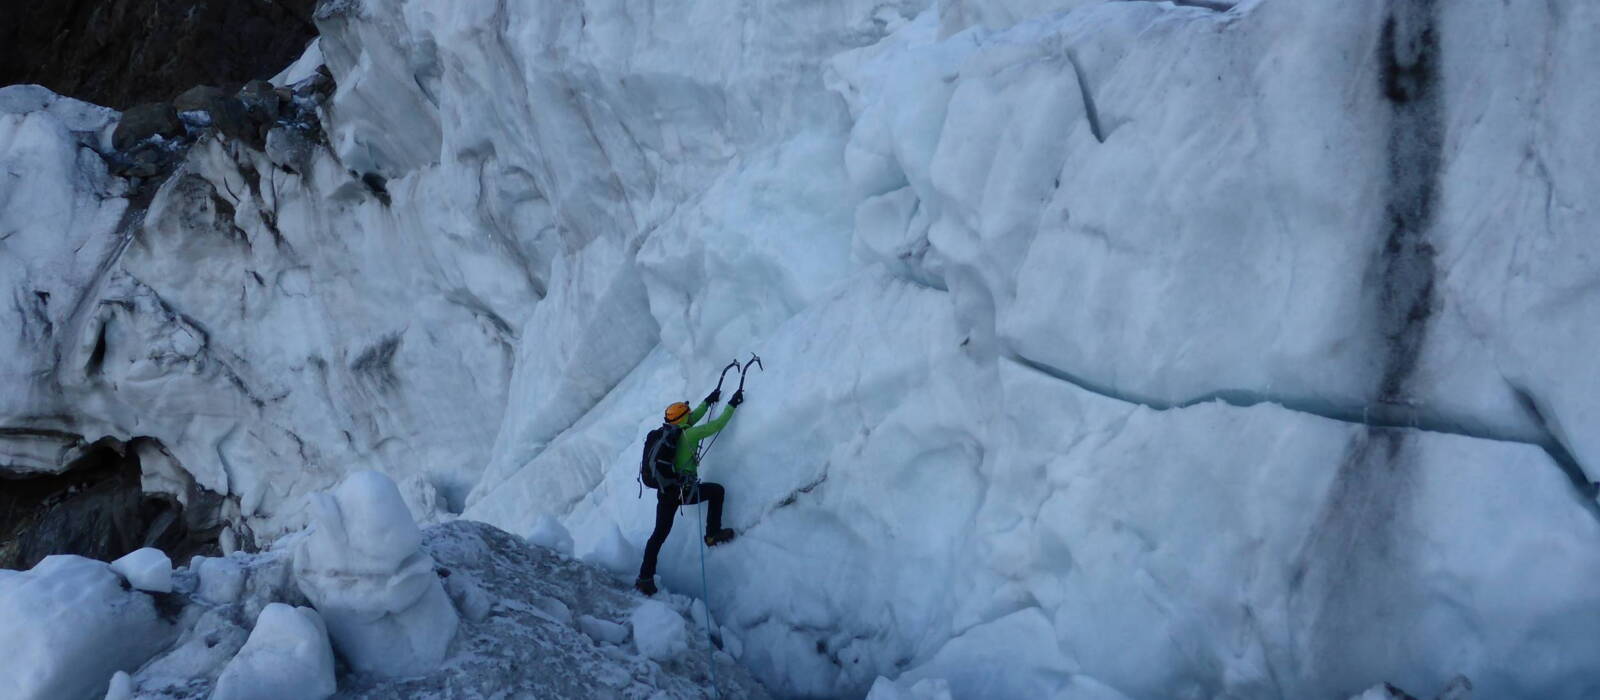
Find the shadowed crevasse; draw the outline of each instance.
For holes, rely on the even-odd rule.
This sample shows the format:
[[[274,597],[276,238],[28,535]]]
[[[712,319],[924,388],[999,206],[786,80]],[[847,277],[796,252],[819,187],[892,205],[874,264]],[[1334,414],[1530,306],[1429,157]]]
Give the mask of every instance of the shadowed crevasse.
[[[62,474],[0,480],[0,568],[29,569],[49,554],[71,554],[110,561],[141,547],[156,547],[168,553],[179,566],[194,554],[219,554],[218,537],[223,526],[216,517],[223,502],[222,496],[196,488],[191,489],[189,509],[167,494],[144,493],[137,443],[148,438],[137,438],[126,443],[108,437],[87,445]]]

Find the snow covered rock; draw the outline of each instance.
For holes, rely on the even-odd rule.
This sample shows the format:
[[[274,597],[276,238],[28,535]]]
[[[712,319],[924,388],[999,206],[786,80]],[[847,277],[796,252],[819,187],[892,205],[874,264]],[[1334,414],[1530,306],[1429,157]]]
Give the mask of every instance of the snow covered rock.
[[[167,593],[172,592],[172,569],[171,560],[161,550],[152,548],[142,548],[120,558],[110,564],[111,569],[127,580],[132,587],[148,592]]]
[[[247,573],[241,563],[229,557],[196,557],[190,561],[190,569],[196,573],[198,580],[197,596],[212,603],[225,604],[239,602],[244,593]]]
[[[167,644],[174,633],[170,623],[163,620],[149,594],[124,588],[124,582],[106,563],[75,556],[49,556],[31,570],[0,575],[0,619],[5,621],[6,634],[0,634],[0,696],[16,700],[92,700],[103,696],[115,672],[134,670]]]
[[[641,654],[658,661],[666,661],[687,650],[687,628],[683,616],[663,603],[653,600],[645,600],[630,614],[630,623],[635,645]]]
[[[130,678],[134,697],[143,699],[175,697],[209,692],[226,666],[248,639],[250,622],[241,606],[232,605],[212,607],[202,602],[185,610],[179,623],[186,626],[176,641],[158,656],[139,668]]]
[[[262,610],[247,641],[221,673],[212,700],[271,700],[279,698],[301,698],[317,700],[331,696],[336,689],[333,654],[324,625],[314,610],[273,603]]]
[[[473,622],[481,622],[490,615],[494,602],[469,573],[453,572],[445,580],[445,588],[456,608],[462,617]]]
[[[336,649],[358,670],[391,676],[424,673],[441,663],[458,626],[458,616],[436,573],[434,560],[419,548],[423,537],[393,481],[379,472],[354,473],[330,493],[314,494],[311,503],[314,528],[294,547],[294,575],[295,582],[324,619]]]
[[[339,697],[379,700],[400,697],[444,697],[484,700],[508,697],[534,697],[555,700],[584,700],[597,697],[650,698],[696,698],[708,696],[713,661],[719,695],[757,700],[770,697],[765,688],[724,654],[707,655],[704,636],[688,636],[686,652],[664,662],[645,656],[626,644],[632,612],[642,600],[627,584],[603,570],[527,543],[524,539],[481,523],[459,520],[426,529],[422,547],[455,577],[470,576],[495,603],[495,614],[480,621],[464,616],[449,660],[434,671],[414,677],[391,679],[358,673],[340,678]],[[568,613],[558,617],[546,612],[557,606]],[[669,606],[667,611],[685,625],[683,615]],[[589,632],[614,641],[601,644]]]
[[[614,645],[619,645],[628,640],[629,628],[624,625],[586,615],[577,617],[578,628],[596,642]]]

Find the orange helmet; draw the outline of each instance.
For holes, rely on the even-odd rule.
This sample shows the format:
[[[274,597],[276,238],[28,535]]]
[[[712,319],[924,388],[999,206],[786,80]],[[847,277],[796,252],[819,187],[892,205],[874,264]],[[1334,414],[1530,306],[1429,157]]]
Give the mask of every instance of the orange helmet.
[[[667,422],[674,423],[686,416],[691,412],[689,404],[685,402],[677,402],[668,406],[665,410],[664,416]]]

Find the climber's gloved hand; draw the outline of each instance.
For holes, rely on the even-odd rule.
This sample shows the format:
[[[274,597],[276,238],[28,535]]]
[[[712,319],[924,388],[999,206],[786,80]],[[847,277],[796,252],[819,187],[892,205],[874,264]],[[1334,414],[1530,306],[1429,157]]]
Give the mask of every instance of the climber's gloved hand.
[[[714,404],[720,401],[720,389],[716,389],[706,396],[704,402],[710,404]]]
[[[743,390],[738,390],[733,395],[730,400],[728,405],[731,407],[736,407],[743,403]]]

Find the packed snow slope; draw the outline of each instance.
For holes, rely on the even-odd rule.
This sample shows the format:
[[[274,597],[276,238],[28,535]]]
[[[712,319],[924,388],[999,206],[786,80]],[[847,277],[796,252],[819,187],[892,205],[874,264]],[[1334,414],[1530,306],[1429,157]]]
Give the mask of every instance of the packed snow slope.
[[[571,531],[579,554],[631,577],[655,506],[633,483],[640,443],[667,402],[699,399],[728,360],[761,353],[746,403],[703,467],[729,490],[727,522],[743,537],[707,556],[710,608],[746,646],[741,662],[786,696],[863,696],[877,678],[944,681],[956,697],[1040,698],[1346,697],[1383,681],[1428,692],[1465,673],[1484,698],[1579,698],[1600,693],[1600,519],[1589,482],[1600,475],[1597,245],[1600,145],[1583,117],[1600,110],[1590,59],[1600,48],[1600,7],[1584,0],[1169,3],[1066,0],[730,3],[719,0],[616,0],[549,3],[353,0],[322,4],[319,42],[292,74],[325,59],[340,87],[321,115],[329,139],[299,168],[225,139],[202,141],[143,210],[89,150],[114,114],[13,88],[0,96],[0,281],[15,350],[0,354],[0,468],[23,473],[55,470],[75,440],[149,438],[164,446],[163,473],[233,498],[240,526],[267,540],[306,523],[305,495],[365,467],[395,475],[424,519],[437,506],[523,534],[548,517]],[[694,592],[701,584],[693,517],[685,512],[661,556],[664,587]]]
[[[646,600],[605,571],[487,525],[463,520],[418,529],[393,483],[371,471],[354,474],[324,499],[328,516],[267,552],[198,558],[175,570],[159,551],[147,548],[111,564],[74,556],[53,556],[27,572],[0,571],[0,606],[9,632],[0,642],[0,691],[7,700],[320,700],[331,698],[380,700],[525,698],[633,700],[722,697],[762,700],[770,696],[734,659],[743,647],[728,629],[698,634],[693,626],[706,618],[702,605],[675,593]],[[383,554],[404,554],[406,564],[381,561]],[[357,533],[388,533],[388,537],[352,537]],[[442,653],[422,659],[423,647]]]

